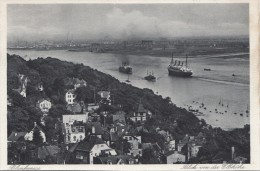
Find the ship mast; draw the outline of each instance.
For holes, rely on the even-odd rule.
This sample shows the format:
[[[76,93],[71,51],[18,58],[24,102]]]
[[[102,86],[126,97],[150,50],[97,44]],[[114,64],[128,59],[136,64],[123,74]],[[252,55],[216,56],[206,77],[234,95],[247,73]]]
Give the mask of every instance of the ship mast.
[[[187,67],[187,57],[188,57],[186,53],[186,69]]]
[[[173,52],[172,54],[171,65],[173,64]]]

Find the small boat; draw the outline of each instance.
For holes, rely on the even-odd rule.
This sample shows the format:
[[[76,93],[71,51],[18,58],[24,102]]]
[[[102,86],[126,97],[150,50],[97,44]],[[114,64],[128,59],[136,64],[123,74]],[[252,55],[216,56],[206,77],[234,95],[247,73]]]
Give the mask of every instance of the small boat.
[[[234,77],[237,75],[233,74],[231,75]]]
[[[204,68],[204,71],[211,71],[211,69],[209,68]]]
[[[147,71],[147,76],[144,77],[145,80],[150,81],[156,81],[156,78],[153,74],[153,72],[150,72],[149,75]]]
[[[233,113],[236,114],[238,113]]]
[[[242,112],[240,115],[241,116],[243,116]]]

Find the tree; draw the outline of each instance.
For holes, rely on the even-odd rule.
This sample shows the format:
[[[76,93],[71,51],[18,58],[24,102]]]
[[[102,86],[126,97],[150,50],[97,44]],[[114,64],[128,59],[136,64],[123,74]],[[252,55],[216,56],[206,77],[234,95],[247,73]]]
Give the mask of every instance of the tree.
[[[48,116],[47,116],[43,119],[45,119],[45,128],[46,132],[45,130],[46,137],[46,141],[51,142],[54,137],[54,133],[55,127],[54,119],[52,117]]]
[[[33,134],[33,141],[32,141],[35,145],[39,145],[43,143],[43,138],[40,133],[40,130],[37,128],[35,128]]]
[[[87,103],[90,103],[94,101],[93,98],[93,90],[92,92],[89,88],[85,87],[80,87],[78,88],[77,88],[75,92],[76,96],[76,100],[79,101],[83,101]]]
[[[54,118],[61,118],[63,114],[66,114],[70,112],[66,110],[66,106],[61,104],[59,104],[52,106],[52,107],[49,111],[49,115]]]
[[[121,153],[125,154],[129,153],[131,148],[131,144],[125,139],[124,140],[121,136],[115,143],[116,144],[111,145],[111,147],[117,150],[123,152]]]

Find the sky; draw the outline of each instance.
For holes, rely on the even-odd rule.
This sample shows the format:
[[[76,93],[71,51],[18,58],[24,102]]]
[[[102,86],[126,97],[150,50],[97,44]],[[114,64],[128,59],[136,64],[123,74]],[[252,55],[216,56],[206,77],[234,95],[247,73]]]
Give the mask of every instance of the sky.
[[[7,8],[7,27],[8,41],[26,40],[26,41],[49,40],[64,40],[68,39],[73,40],[114,39],[146,39],[188,37],[213,36],[249,36],[249,8],[248,4],[25,4],[9,4]]]

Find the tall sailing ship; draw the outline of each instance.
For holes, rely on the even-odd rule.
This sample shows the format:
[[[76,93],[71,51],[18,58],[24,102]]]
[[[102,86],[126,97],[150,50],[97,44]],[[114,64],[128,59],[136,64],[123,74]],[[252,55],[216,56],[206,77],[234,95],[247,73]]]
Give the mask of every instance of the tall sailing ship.
[[[185,64],[185,66],[183,61],[181,61],[173,60],[173,54],[172,57],[170,65],[168,67],[169,75],[177,76],[182,77],[190,77],[193,73],[192,68],[191,70],[188,66],[188,64],[187,60],[188,56],[186,54],[186,59]]]

